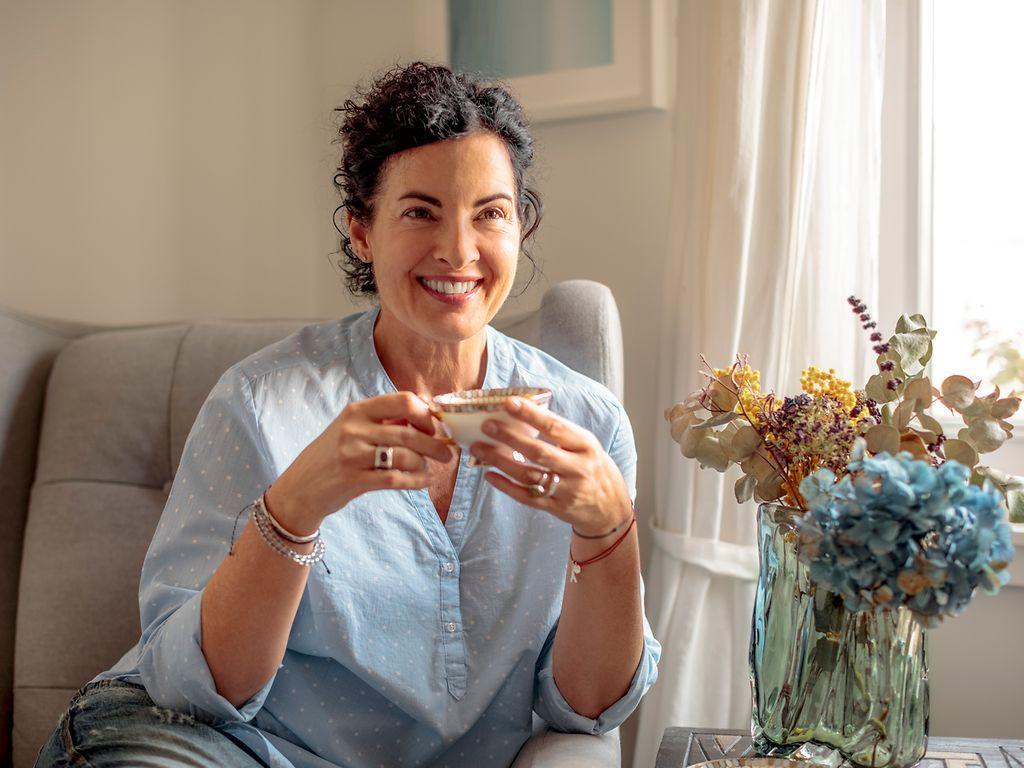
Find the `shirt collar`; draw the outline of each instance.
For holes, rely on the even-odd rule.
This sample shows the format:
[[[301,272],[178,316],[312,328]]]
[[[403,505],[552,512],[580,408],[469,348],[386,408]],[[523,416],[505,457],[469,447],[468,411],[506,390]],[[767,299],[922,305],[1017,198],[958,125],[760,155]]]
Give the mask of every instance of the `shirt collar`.
[[[353,362],[353,373],[368,396],[397,392],[397,388],[388,375],[379,358],[373,340],[373,329],[381,309],[379,303],[364,311],[349,327],[348,336],[349,357]],[[487,356],[483,388],[496,388],[510,386],[511,368],[503,334],[488,324],[485,328]]]

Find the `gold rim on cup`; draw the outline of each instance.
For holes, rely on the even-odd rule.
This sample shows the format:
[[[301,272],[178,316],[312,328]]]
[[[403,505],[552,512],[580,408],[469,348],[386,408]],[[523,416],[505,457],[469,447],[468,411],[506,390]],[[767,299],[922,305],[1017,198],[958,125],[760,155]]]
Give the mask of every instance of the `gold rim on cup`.
[[[536,405],[541,406],[549,403],[552,396],[552,390],[547,388],[523,387],[467,390],[442,394],[433,398],[434,410],[440,413],[452,413],[503,410],[505,401],[513,395],[530,401]]]

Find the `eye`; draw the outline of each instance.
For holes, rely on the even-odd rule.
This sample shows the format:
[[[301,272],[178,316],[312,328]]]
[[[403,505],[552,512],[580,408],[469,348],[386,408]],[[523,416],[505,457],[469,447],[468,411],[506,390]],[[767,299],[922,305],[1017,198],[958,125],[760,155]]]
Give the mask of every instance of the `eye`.
[[[404,214],[406,217],[407,215],[419,212],[425,213],[428,217],[431,215],[429,210],[425,208],[420,207],[418,208],[411,209]],[[411,217],[415,219],[420,219],[425,217],[415,216]]]
[[[493,212],[497,213],[496,217],[484,217],[488,218],[505,219],[505,213],[502,209],[498,208],[491,208],[484,211],[484,215]]]

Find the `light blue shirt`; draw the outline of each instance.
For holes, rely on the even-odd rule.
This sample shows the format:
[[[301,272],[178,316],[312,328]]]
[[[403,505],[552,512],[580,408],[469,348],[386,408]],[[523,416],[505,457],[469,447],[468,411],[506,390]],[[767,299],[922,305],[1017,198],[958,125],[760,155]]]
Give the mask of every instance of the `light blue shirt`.
[[[483,480],[484,469],[468,466],[469,451],[462,451],[447,521],[442,523],[426,489],[366,492],[322,522],[326,561],[311,568],[282,663],[272,679],[238,709],[218,693],[201,649],[200,603],[206,583],[228,552],[233,526],[248,524],[236,514],[264,491],[350,402],[397,391],[377,357],[372,331],[380,306],[301,329],[228,368],[206,399],[188,436],[166,505],[145,559],[140,582],[141,639],[102,679],[116,677],[142,683],[157,704],[189,713],[236,736],[274,768],[509,765],[531,734],[533,710],[557,730],[599,734],[621,725],[656,679],[661,647],[644,616],[645,649],[627,693],[593,720],[572,710],[552,678],[552,647],[565,586],[571,528],[553,516],[515,501]],[[484,387],[547,386],[555,391],[549,408],[594,433],[619,467],[635,501],[636,455],[631,425],[624,408],[608,388],[568,368],[549,355],[488,326]]]

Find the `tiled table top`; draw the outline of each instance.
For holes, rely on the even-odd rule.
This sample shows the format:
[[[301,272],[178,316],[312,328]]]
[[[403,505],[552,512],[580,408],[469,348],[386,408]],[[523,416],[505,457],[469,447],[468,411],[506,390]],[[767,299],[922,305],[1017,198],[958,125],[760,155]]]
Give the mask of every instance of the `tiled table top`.
[[[685,768],[696,763],[721,758],[734,758],[751,754],[751,735],[741,731],[671,727],[666,729],[657,757],[656,768]],[[919,768],[1024,768],[1024,741],[1005,739],[996,740],[931,737],[928,742],[928,752],[918,764]]]

